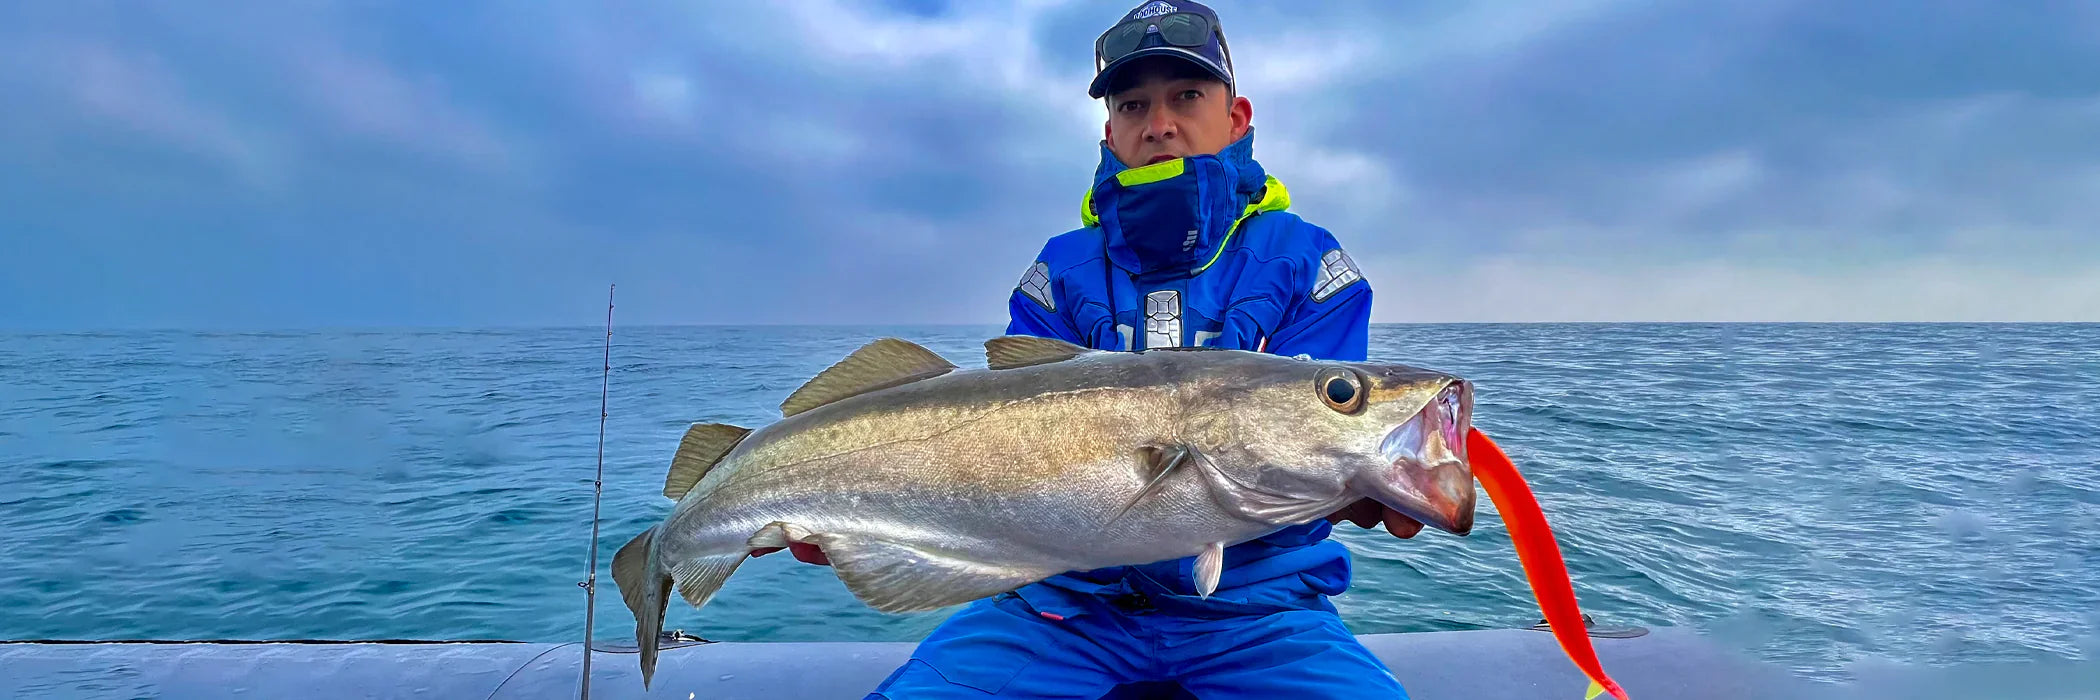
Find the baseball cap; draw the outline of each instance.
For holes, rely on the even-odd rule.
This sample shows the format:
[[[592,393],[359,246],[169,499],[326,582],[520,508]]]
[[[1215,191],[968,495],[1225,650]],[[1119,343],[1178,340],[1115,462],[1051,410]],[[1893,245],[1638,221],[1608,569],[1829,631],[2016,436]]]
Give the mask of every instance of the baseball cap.
[[[1191,0],[1151,0],[1132,10],[1097,39],[1095,49],[1096,76],[1089,87],[1089,96],[1098,99],[1105,95],[1115,72],[1138,60],[1152,56],[1174,56],[1196,64],[1229,85],[1234,83],[1229,49],[1216,13],[1206,6]]]

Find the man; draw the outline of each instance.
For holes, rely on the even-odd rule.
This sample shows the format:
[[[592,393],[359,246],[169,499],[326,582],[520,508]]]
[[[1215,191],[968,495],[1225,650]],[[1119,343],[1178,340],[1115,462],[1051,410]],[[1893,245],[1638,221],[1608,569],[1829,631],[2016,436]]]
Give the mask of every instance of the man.
[[[1027,270],[1010,298],[1010,333],[1053,337],[1099,349],[1126,350],[1206,346],[1357,362],[1366,359],[1371,288],[1331,234],[1287,212],[1291,195],[1252,158],[1251,102],[1235,91],[1231,59],[1215,12],[1192,1],[1157,0],[1133,9],[1096,41],[1096,74],[1088,93],[1108,106],[1100,166],[1082,203],[1082,228],[1052,238]],[[1346,590],[1351,572],[1347,550],[1327,538],[1333,523],[1346,520],[1368,528],[1384,522],[1396,536],[1411,537],[1421,525],[1368,499],[1324,521],[1287,528],[1227,549],[1220,588],[1206,600],[1191,590],[1193,559],[1064,574],[964,608],[937,629],[868,697],[893,699],[1005,697],[1100,698],[1124,684],[1170,681],[1201,698],[1406,698],[1400,684],[1345,628],[1326,597]]]

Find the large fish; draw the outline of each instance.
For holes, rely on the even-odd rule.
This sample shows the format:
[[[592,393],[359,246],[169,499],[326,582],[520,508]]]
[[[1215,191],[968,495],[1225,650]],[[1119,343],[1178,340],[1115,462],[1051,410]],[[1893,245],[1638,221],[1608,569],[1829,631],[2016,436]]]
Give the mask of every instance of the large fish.
[[[988,340],[986,369],[962,369],[921,346],[889,337],[870,343],[810,380],[782,403],[783,419],[758,430],[718,424],[695,424],[680,443],[662,493],[678,501],[667,518],[624,545],[613,560],[613,579],[634,616],[645,688],[653,675],[664,614],[673,588],[692,606],[703,607],[748,555],[793,545],[819,547],[851,594],[873,609],[890,612],[931,610],[998,594],[1064,572],[1196,556],[1194,589],[1206,596],[1217,588],[1225,548],[1286,526],[1320,519],[1366,497],[1441,530],[1465,535],[1473,525],[1476,495],[1466,457],[1471,411],[1470,384],[1455,376],[1401,365],[1320,361],[1244,351],[1205,349],[1105,352],[1046,338],[1009,336]]]

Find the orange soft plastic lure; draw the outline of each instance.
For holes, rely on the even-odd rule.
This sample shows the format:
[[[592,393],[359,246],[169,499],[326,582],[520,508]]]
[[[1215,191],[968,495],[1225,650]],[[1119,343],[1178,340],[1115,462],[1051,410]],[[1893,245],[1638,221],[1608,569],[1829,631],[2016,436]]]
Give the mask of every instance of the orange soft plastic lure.
[[[1607,692],[1618,700],[1630,700],[1625,691],[1604,672],[1589,641],[1570,578],[1549,525],[1531,490],[1506,454],[1481,431],[1472,428],[1467,437],[1468,460],[1475,478],[1480,482],[1502,516],[1513,541],[1520,562],[1554,637],[1574,664],[1592,681],[1587,699]]]

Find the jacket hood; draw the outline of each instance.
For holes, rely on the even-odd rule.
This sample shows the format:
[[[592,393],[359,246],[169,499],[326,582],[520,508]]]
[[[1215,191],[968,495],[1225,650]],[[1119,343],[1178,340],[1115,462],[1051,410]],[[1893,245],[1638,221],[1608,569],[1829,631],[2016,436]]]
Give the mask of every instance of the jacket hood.
[[[1215,261],[1243,220],[1263,211],[1281,211],[1289,208],[1288,192],[1252,158],[1253,130],[1217,154],[1181,158],[1134,168],[1124,166],[1103,142],[1094,181],[1082,201],[1082,225],[1103,230],[1107,255],[1114,264],[1149,281],[1197,275]]]

